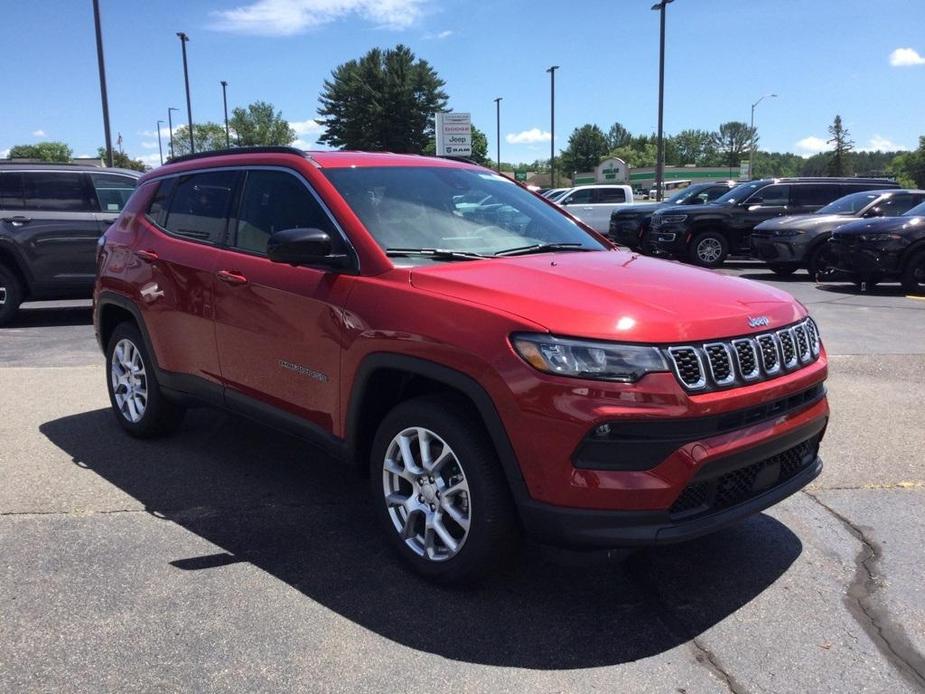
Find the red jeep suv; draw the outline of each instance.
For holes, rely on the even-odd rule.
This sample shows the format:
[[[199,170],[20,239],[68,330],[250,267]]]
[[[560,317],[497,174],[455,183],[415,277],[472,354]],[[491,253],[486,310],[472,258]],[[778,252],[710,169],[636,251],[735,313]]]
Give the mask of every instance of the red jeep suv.
[[[175,427],[187,405],[218,405],[320,444],[327,456],[368,470],[384,535],[417,571],[450,582],[478,577],[506,557],[524,534],[547,544],[577,548],[604,548],[673,542],[701,535],[759,511],[796,492],[821,472],[818,448],[829,417],[824,385],[828,365],[816,325],[794,298],[767,286],[620,250],[567,213],[497,173],[467,163],[408,155],[259,148],[184,156],[145,175],[125,209],[100,242],[94,314],[115,419],[133,436],[153,436]]]

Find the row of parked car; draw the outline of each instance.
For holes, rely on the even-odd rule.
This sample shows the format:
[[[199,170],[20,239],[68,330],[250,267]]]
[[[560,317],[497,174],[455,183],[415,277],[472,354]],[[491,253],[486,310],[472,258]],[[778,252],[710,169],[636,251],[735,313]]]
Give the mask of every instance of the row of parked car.
[[[736,183],[730,181],[692,184],[661,203],[633,203],[628,186],[598,185],[548,191],[546,196],[615,242],[645,254],[674,257],[708,268],[720,267],[730,255],[750,256],[765,262],[774,273],[787,276],[805,268],[812,279],[846,279],[870,286],[884,280],[899,280],[908,292],[922,293],[925,286],[925,190],[902,189],[893,181],[875,178],[779,178]]]

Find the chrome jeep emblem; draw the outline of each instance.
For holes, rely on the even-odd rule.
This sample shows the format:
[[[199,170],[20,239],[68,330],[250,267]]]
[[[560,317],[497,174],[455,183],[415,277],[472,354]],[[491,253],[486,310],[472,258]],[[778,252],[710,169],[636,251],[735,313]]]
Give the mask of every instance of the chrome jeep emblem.
[[[769,318],[766,316],[747,316],[747,322],[749,327],[754,328],[761,327],[769,325]]]

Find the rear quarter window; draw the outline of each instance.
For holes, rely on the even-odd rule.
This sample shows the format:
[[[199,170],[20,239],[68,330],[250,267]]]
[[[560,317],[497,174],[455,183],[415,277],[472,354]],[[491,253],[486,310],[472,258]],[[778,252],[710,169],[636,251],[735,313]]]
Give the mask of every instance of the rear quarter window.
[[[59,212],[89,212],[95,210],[95,204],[91,202],[85,174],[77,172],[40,171],[42,172],[22,172],[24,198],[24,208],[29,210]]]

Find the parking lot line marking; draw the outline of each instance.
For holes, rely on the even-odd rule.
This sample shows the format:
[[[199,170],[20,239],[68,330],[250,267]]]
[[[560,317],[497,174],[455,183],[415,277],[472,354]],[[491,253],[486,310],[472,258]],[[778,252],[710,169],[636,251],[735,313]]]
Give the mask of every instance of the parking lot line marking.
[[[906,295],[907,300],[908,299],[912,299],[916,300],[925,301],[925,296],[920,296]]]

